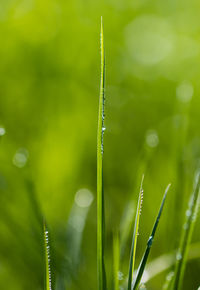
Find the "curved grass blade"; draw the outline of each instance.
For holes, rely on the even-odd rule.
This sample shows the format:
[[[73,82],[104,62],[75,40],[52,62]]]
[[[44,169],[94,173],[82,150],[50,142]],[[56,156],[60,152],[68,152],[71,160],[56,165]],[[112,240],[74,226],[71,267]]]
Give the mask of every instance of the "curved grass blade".
[[[158,225],[162,212],[163,208],[166,198],[166,196],[170,186],[170,184],[169,184],[166,189],[164,194],[160,208],[155,222],[153,227],[152,232],[148,240],[146,249],[137,272],[136,278],[132,289],[134,290],[138,288],[140,282],[146,265],[149,254],[153,241],[156,231]]]
[[[44,239],[45,255],[45,274],[46,278],[45,281],[45,289],[48,290],[52,290],[52,286],[51,273],[50,254],[49,237],[49,235],[45,222],[43,223]]]
[[[101,37],[100,41],[101,45],[101,74],[100,87],[99,106],[98,119],[97,142],[97,264],[98,286],[98,290],[102,290],[106,289],[106,278],[104,262],[104,226],[105,222],[104,213],[104,204],[103,181],[103,135],[105,130],[104,123],[104,101],[105,97],[104,93],[105,85],[105,64],[104,45],[103,22],[101,17]]]
[[[128,290],[131,290],[133,276],[134,270],[135,260],[136,252],[137,240],[139,233],[139,224],[141,212],[143,196],[143,184],[144,176],[143,174],[142,178],[139,195],[138,199],[138,203],[137,208],[135,220],[134,230],[133,234],[131,252],[130,256],[129,271],[128,286]]]
[[[113,234],[113,276],[114,286],[114,290],[119,290],[119,278],[118,280],[119,266],[120,255],[119,244],[119,235],[117,231]]]
[[[176,256],[176,262],[174,278],[173,289],[177,290],[181,289],[184,272],[185,269],[187,256],[191,239],[193,230],[197,215],[199,205],[198,198],[199,200],[200,180],[200,174],[199,172],[196,178],[196,182],[194,191],[191,197],[188,209],[186,212],[186,221],[183,227],[179,251],[178,252]]]

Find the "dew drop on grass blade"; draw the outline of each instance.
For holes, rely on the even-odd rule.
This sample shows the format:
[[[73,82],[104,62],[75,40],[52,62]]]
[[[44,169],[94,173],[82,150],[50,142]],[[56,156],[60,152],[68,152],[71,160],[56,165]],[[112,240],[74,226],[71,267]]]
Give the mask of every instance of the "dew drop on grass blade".
[[[165,282],[162,288],[162,290],[170,290],[173,284],[173,282],[174,272],[172,271],[167,274]]]
[[[187,256],[191,239],[193,230],[197,215],[199,204],[199,200],[200,178],[200,174],[199,172],[196,176],[195,181],[195,185],[194,190],[191,196],[189,206],[186,212],[186,220],[183,226],[181,238],[180,245],[176,258],[176,262],[174,278],[173,287],[174,290],[177,290],[181,289],[184,272],[185,269]]]
[[[170,186],[170,184],[169,184],[166,189],[163,197],[159,211],[155,222],[153,227],[152,232],[148,240],[145,252],[142,259],[138,269],[134,283],[132,290],[138,289],[138,287],[140,282],[145,268],[149,254],[153,241],[156,231],[158,225],[162,212],[163,208],[166,198],[166,196]]]
[[[139,224],[141,212],[143,196],[143,182],[144,176],[143,174],[142,178],[139,195],[138,200],[137,210],[136,213],[134,229],[132,241],[131,251],[130,258],[129,269],[128,286],[128,290],[131,290],[132,282],[133,277],[135,260],[136,252],[137,240],[139,233]]]
[[[103,137],[105,129],[104,124],[104,101],[105,97],[104,93],[105,85],[105,64],[104,45],[103,22],[101,17],[101,35],[100,39],[101,51],[101,73],[100,86],[99,107],[98,118],[97,141],[97,264],[98,286],[99,290],[106,290],[106,278],[104,262],[104,226],[105,222],[104,215],[104,204],[103,181]]]
[[[45,257],[45,290],[52,290],[51,270],[50,254],[49,237],[49,233],[46,225],[45,222],[43,224],[44,238]]]

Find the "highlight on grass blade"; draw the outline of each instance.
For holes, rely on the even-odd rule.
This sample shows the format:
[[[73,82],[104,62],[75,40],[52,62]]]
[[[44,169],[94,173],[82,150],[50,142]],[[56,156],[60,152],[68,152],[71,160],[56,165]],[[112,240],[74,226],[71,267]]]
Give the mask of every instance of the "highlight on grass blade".
[[[52,290],[52,286],[51,273],[51,269],[50,252],[49,239],[49,235],[47,227],[44,221],[43,223],[44,239],[45,257],[45,277],[46,275],[45,284],[45,289],[48,290]]]
[[[139,224],[141,212],[143,197],[143,184],[144,176],[143,174],[142,179],[139,193],[137,209],[136,213],[134,229],[132,241],[131,251],[130,258],[129,269],[128,286],[128,290],[131,290],[133,276],[134,270],[135,260],[136,252],[137,240],[139,233]]]
[[[101,19],[101,36],[100,40],[101,48],[101,73],[100,86],[99,107],[98,118],[97,141],[97,264],[98,286],[98,290],[102,290],[106,289],[106,278],[104,260],[104,226],[105,222],[104,215],[104,204],[103,181],[103,137],[105,129],[104,124],[104,101],[105,95],[104,97],[105,81],[105,62],[104,47],[103,24],[102,17]]]
[[[145,252],[142,259],[139,267],[137,272],[133,287],[132,289],[134,290],[138,288],[140,282],[146,265],[149,254],[153,241],[156,231],[158,225],[162,212],[163,208],[166,198],[166,196],[170,186],[170,184],[169,184],[166,189],[163,197],[159,211],[155,222],[153,227],[152,232],[148,240]]]
[[[200,172],[197,173],[195,180],[195,184],[194,191],[191,196],[189,206],[186,212],[186,220],[183,226],[181,239],[180,246],[178,252],[176,256],[176,262],[173,286],[173,290],[177,290],[181,289],[184,272],[185,269],[187,256],[191,239],[193,230],[197,215],[199,206],[199,201],[200,179]]]

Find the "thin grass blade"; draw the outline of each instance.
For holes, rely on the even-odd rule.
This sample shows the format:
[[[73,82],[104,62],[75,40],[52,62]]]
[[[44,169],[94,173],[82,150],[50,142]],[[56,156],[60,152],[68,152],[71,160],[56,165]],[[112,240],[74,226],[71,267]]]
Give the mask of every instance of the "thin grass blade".
[[[166,196],[170,186],[170,184],[169,184],[166,189],[163,197],[159,211],[155,222],[153,227],[152,232],[148,240],[146,249],[137,272],[136,279],[135,278],[134,284],[132,289],[134,290],[138,288],[140,282],[146,265],[149,254],[153,241],[156,231],[158,225],[162,212],[163,208],[166,198]]]
[[[51,271],[51,267],[50,254],[49,237],[48,229],[47,228],[45,222],[43,224],[44,230],[43,228],[44,234],[44,240],[45,256],[45,277],[46,275],[45,284],[45,289],[48,290],[52,290],[52,286]]]
[[[181,240],[179,250],[176,256],[176,262],[173,287],[174,290],[178,290],[182,288],[182,285],[183,277],[185,269],[187,256],[191,239],[194,226],[196,219],[199,206],[199,201],[200,179],[200,173],[198,173],[195,179],[196,180],[195,185],[194,191],[191,197],[188,209],[186,212],[186,220],[184,225],[183,226]]]
[[[130,256],[129,271],[128,286],[128,290],[131,290],[133,276],[134,270],[135,260],[136,252],[137,240],[139,233],[139,224],[141,212],[143,196],[143,184],[144,176],[143,174],[142,178],[139,195],[138,199],[138,203],[137,208],[135,220],[134,230],[133,234],[131,252]]]
[[[105,128],[104,125],[104,103],[105,97],[104,93],[105,87],[105,64],[104,45],[103,22],[101,17],[101,36],[100,40],[101,48],[101,74],[100,85],[99,108],[98,119],[97,142],[97,263],[98,285],[98,290],[102,290],[106,289],[106,278],[104,262],[104,227],[105,223],[104,212],[104,204],[103,181],[103,137]]]
[[[119,246],[119,233],[116,231],[113,235],[113,276],[114,286],[114,290],[119,290],[119,281],[118,277],[119,269],[120,251]]]

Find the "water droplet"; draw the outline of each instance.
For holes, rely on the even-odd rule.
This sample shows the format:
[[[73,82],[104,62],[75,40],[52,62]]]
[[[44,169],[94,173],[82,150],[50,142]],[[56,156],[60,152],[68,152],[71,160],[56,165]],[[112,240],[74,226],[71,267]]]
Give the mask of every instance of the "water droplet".
[[[27,162],[29,154],[27,150],[25,148],[21,148],[17,150],[13,158],[13,164],[19,168],[21,168],[25,166]]]
[[[1,136],[5,135],[6,131],[4,127],[0,127],[0,136]]]
[[[101,153],[103,156],[104,151],[103,144],[101,146]]]
[[[166,280],[169,281],[170,281],[174,275],[174,272],[172,271],[167,275]]]
[[[124,274],[120,271],[118,271],[118,280],[120,280],[120,281],[124,279]]]
[[[182,259],[182,257],[181,253],[177,253],[176,257],[176,261],[177,259],[178,261]]]
[[[90,206],[93,200],[93,195],[88,189],[82,188],[84,189],[81,189],[76,192],[75,199],[76,204],[80,207],[84,207],[82,208],[88,207]]]
[[[158,146],[159,142],[159,138],[157,132],[154,130],[149,130],[148,132],[147,130],[146,137],[146,142],[149,147],[153,148]]]
[[[144,289],[142,290],[147,289],[145,285],[146,284],[141,284],[139,287],[139,289]]]
[[[147,244],[150,248],[153,242],[153,236],[150,236],[148,241]]]
[[[186,216],[189,217],[190,217],[192,213],[191,210],[187,210],[186,212]]]

